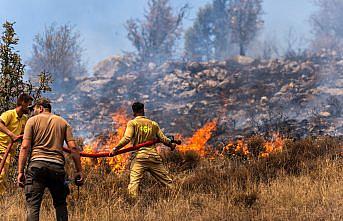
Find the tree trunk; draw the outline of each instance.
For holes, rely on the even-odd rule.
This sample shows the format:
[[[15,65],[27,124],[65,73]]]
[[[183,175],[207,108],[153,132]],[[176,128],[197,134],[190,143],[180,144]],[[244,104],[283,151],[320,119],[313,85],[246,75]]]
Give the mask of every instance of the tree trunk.
[[[243,43],[240,43],[240,54],[241,56],[245,56],[246,54],[245,50],[244,45]]]

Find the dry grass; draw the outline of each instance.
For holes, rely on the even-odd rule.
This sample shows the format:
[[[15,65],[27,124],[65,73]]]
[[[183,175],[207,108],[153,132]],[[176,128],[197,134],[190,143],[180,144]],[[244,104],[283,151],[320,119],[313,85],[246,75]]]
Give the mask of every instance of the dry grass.
[[[288,142],[285,149],[282,153],[272,155],[268,158],[244,162],[221,157],[210,160],[206,159],[200,159],[193,153],[167,155],[168,166],[173,166],[172,173],[175,179],[176,188],[170,191],[157,184],[151,177],[147,176],[142,185],[142,195],[137,201],[133,201],[128,198],[126,191],[128,180],[128,171],[123,174],[116,175],[88,168],[86,184],[81,188],[80,197],[77,201],[77,187],[71,186],[71,194],[68,200],[70,220],[343,220],[343,159],[336,155],[342,144],[334,138],[322,138],[320,139],[309,139],[293,142]],[[22,190],[12,189],[4,198],[0,199],[0,207],[1,211],[0,220],[24,220],[25,216],[24,196]],[[54,210],[49,196],[44,199],[41,212],[41,220],[53,220]]]

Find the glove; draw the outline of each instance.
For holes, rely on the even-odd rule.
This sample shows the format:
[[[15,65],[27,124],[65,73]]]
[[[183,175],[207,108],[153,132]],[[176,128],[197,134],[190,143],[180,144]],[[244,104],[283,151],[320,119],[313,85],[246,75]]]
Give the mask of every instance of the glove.
[[[119,149],[115,147],[114,147],[111,152],[111,155],[116,155],[116,153],[117,153]]]
[[[170,148],[173,152],[175,150],[176,146],[176,144],[175,143],[171,143],[170,146]]]
[[[74,182],[76,186],[82,186],[84,183],[84,181],[82,173],[76,173],[75,175]]]

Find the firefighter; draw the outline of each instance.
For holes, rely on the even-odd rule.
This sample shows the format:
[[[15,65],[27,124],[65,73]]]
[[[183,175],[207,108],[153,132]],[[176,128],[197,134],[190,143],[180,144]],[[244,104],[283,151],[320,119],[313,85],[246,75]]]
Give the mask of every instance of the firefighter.
[[[56,214],[56,220],[61,221],[68,220],[68,216],[66,200],[69,190],[65,180],[65,172],[64,168],[65,160],[63,152],[63,143],[66,142],[71,151],[71,156],[74,162],[76,170],[75,176],[81,186],[83,179],[79,151],[72,133],[72,127],[61,117],[51,113],[51,105],[48,99],[42,98],[35,102],[34,111],[35,116],[29,119],[25,127],[22,145],[19,156],[18,175],[17,182],[20,187],[24,187],[27,205],[27,220],[32,221],[39,220],[39,215],[41,203],[45,188],[48,188],[52,196]],[[28,155],[30,150],[29,162],[26,174],[24,174],[24,169]]]
[[[128,188],[129,195],[135,199],[139,194],[139,186],[145,171],[147,171],[161,183],[167,187],[172,188],[172,180],[163,164],[162,159],[158,153],[154,144],[153,146],[143,147],[134,153],[130,168],[130,182]],[[132,106],[133,113],[135,118],[128,122],[124,136],[119,142],[116,147],[113,147],[112,154],[116,154],[117,151],[129,143],[135,145],[156,139],[158,138],[162,143],[174,150],[175,148],[175,144],[171,142],[171,140],[164,135],[157,123],[147,118],[144,112],[144,104],[136,101]]]
[[[23,133],[25,125],[28,119],[29,107],[32,105],[33,99],[31,96],[25,93],[23,93],[18,96],[16,108],[5,112],[0,116],[0,161],[2,160],[6,149],[10,143],[16,141],[20,136]],[[5,192],[6,188],[6,177],[9,169],[11,158],[15,153],[16,148],[16,144],[14,144],[11,150],[9,155],[6,160],[4,167],[0,175],[0,196]]]

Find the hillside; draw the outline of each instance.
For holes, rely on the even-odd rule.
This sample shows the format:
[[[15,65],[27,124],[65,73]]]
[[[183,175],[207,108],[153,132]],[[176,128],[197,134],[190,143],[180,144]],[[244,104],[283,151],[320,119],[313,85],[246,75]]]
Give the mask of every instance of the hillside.
[[[216,119],[218,123],[216,135],[218,138],[227,136],[246,135],[278,130],[288,136],[297,138],[318,134],[343,135],[343,120],[342,116],[343,98],[343,58],[333,52],[323,52],[315,54],[310,54],[292,59],[256,60],[246,57],[237,57],[223,61],[197,62],[170,62],[158,67],[152,63],[142,68],[138,69],[133,60],[128,57],[111,57],[97,64],[94,69],[94,77],[80,79],[74,90],[69,94],[62,94],[55,103],[58,107],[56,111],[71,120],[71,124],[76,128],[77,134],[90,137],[108,130],[113,130],[113,114],[121,109],[131,114],[130,106],[133,101],[142,101],[146,103],[147,115],[160,123],[162,128],[169,132],[189,135],[209,121]]]

